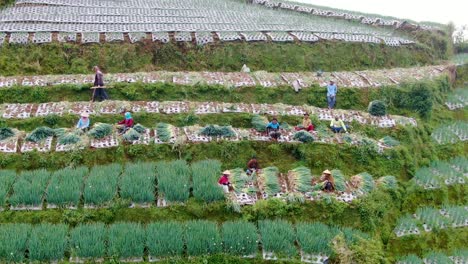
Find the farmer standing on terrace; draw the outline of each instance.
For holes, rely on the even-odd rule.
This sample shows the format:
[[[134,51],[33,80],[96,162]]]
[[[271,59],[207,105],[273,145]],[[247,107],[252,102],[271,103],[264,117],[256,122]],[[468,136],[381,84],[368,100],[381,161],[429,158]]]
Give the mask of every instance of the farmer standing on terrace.
[[[328,109],[332,109],[335,107],[336,101],[337,87],[333,80],[330,80],[329,84],[327,86],[327,95]]]
[[[107,93],[104,88],[104,78],[103,74],[98,66],[94,66],[93,68],[95,72],[94,90],[93,93],[92,101],[94,102],[96,97],[100,97],[102,101],[103,100],[107,100],[109,98]]]

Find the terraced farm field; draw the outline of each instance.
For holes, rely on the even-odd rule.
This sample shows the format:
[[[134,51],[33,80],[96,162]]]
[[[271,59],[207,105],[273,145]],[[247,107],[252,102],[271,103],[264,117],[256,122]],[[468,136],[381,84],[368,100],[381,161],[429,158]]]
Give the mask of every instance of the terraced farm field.
[[[0,10],[0,263],[298,263],[467,263],[468,179],[466,89],[468,66],[461,60],[449,63],[445,25],[418,23],[402,19],[278,0],[93,1],[89,0],[12,0]],[[92,100],[95,78],[91,69],[94,65],[101,66],[108,100]],[[326,105],[329,81],[337,85],[336,106]],[[275,140],[268,130],[274,118],[278,119],[280,136]],[[90,129],[77,129],[79,117],[89,117]],[[255,156],[260,168],[251,174],[246,165]],[[131,120],[135,121],[125,132],[117,123]],[[342,133],[334,133],[337,118],[343,121]],[[221,186],[223,174],[228,174],[229,185]]]

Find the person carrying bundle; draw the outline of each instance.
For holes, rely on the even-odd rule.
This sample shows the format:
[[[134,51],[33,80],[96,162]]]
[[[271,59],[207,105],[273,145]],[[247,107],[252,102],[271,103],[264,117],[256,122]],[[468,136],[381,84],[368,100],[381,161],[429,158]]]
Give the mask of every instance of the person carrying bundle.
[[[101,100],[105,100],[109,99],[107,92],[105,90],[104,80],[104,76],[99,67],[98,66],[94,66],[93,68],[95,72],[95,78],[93,90],[92,102],[94,102],[96,98],[97,97],[101,99]]]
[[[279,137],[280,139],[281,133],[279,132],[280,126],[278,122],[277,118],[273,118],[272,120],[266,127],[267,132],[270,137],[275,141],[277,141]]]
[[[330,171],[329,170],[324,170],[320,179],[323,183],[322,190],[326,192],[331,192],[335,191],[335,184],[334,179]]]
[[[229,191],[229,187],[231,183],[230,184],[229,178],[230,174],[231,174],[229,170],[227,170],[223,172],[221,177],[219,178],[218,183],[223,189],[225,193],[228,193]]]

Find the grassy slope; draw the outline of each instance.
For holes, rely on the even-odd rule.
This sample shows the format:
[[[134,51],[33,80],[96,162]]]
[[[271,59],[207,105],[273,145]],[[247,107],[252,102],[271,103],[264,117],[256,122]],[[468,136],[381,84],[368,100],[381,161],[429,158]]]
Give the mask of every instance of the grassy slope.
[[[282,71],[315,71],[320,69],[326,71],[333,71],[354,70],[412,66],[435,63],[438,59],[433,56],[430,49],[419,46],[400,47],[396,48],[378,44],[368,44],[337,42],[319,42],[314,44],[274,43],[227,43],[201,47],[194,46],[190,44],[175,44],[161,45],[151,42],[130,44],[113,43],[85,45],[73,44],[60,44],[56,43],[41,45],[5,45],[0,47],[0,75],[19,75],[81,73],[89,73],[93,65],[99,65],[107,72],[130,72],[156,70],[180,71],[184,70],[239,71],[244,63],[253,70]]]

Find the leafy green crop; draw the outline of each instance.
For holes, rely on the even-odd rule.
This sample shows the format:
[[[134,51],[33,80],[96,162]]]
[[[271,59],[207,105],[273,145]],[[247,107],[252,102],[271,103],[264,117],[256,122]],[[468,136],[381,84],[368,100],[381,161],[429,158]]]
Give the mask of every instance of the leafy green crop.
[[[206,202],[211,202],[225,199],[224,198],[224,194],[222,188],[218,186],[217,182],[221,172],[221,163],[216,160],[204,160],[192,164],[193,188],[193,194],[195,198],[200,199]]]
[[[59,206],[78,206],[83,188],[84,181],[84,177],[88,174],[88,167],[79,167],[77,168],[67,168],[54,172],[52,175],[50,183],[47,189],[47,203]]]
[[[128,142],[130,142],[135,141],[140,139],[142,135],[133,128],[131,128],[127,130],[123,136],[123,139]]]
[[[344,174],[339,170],[335,169],[331,171],[331,173],[334,179],[335,183],[335,189],[338,191],[342,192],[346,191],[346,180]]]
[[[291,173],[293,178],[290,180],[293,180],[296,188],[297,188],[297,191],[304,193],[311,191],[312,191],[312,179],[313,177],[309,168],[302,166],[292,170]]]
[[[200,134],[207,136],[215,136],[229,137],[233,137],[236,135],[234,131],[233,132],[232,127],[228,126],[209,125],[200,130]]]
[[[88,133],[89,136],[96,139],[100,139],[110,135],[112,132],[112,125],[103,123],[96,123],[93,129],[91,129]]]
[[[252,124],[253,128],[259,132],[265,132],[266,130],[266,126],[268,125],[268,121],[266,118],[266,117],[258,115],[254,115],[252,119]]]
[[[158,136],[161,141],[165,142],[169,142],[169,141],[173,135],[170,129],[170,125],[165,123],[158,123],[156,127],[156,131]]]
[[[117,223],[110,226],[109,230],[108,251],[108,256],[113,256],[124,259],[128,258],[143,257],[144,253],[145,239],[145,230],[140,224],[136,223]]]
[[[2,127],[1,129],[0,127],[0,141],[14,136],[15,134],[11,128],[6,127]]]
[[[69,145],[78,143],[81,140],[79,136],[76,132],[71,132],[67,133],[63,133],[65,134],[59,136],[58,139],[58,143],[62,145]]]
[[[196,256],[212,254],[218,254],[221,250],[221,238],[218,229],[217,224],[214,222],[203,220],[194,220],[188,222],[186,228],[186,238],[187,252],[189,256]]]
[[[27,171],[22,172],[15,183],[13,185],[13,194],[9,200],[12,206],[19,206],[23,205],[28,206],[38,206],[42,205],[45,190],[50,177],[50,173],[42,168],[41,170]]]
[[[105,257],[106,251],[107,229],[103,223],[94,223],[90,224],[81,224],[70,231],[70,245],[71,255],[76,257],[83,258],[93,258],[93,259]]]
[[[300,223],[296,225],[297,231],[297,239],[300,247],[302,251],[308,254],[316,255],[323,254],[329,257],[333,252],[330,246],[331,241],[334,237],[334,233],[327,225],[320,223]]]
[[[42,261],[44,262],[61,260],[64,258],[64,254],[67,243],[67,234],[68,226],[63,224],[59,224],[55,225],[47,223],[42,223],[42,224],[35,226],[32,230],[30,238],[28,244],[29,256],[29,260],[34,261]]]
[[[176,222],[157,222],[148,225],[146,233],[146,243],[150,256],[155,257],[167,257],[182,256],[184,248],[184,227],[182,223]]]
[[[16,177],[16,172],[11,170],[0,170],[0,208],[4,206],[6,201],[6,197]]]
[[[54,130],[48,127],[42,126],[43,127],[39,127],[32,131],[25,139],[27,141],[35,142],[39,142],[47,138],[55,135],[55,134]]]
[[[288,258],[293,258],[296,254],[296,249],[294,243],[296,236],[293,227],[289,222],[282,220],[263,220],[258,223],[264,252],[272,252],[281,257],[284,256]]]
[[[133,129],[137,132],[141,134],[145,133],[146,131],[146,127],[144,127],[144,126],[140,124],[135,124],[137,125],[134,125]]]
[[[84,193],[84,199],[85,205],[91,205],[100,206],[105,205],[111,201],[117,193],[117,190],[120,173],[122,172],[122,168],[120,164],[112,164],[104,166],[96,166],[92,169],[88,178],[86,179]]]
[[[24,260],[27,247],[27,241],[30,235],[31,229],[31,225],[27,224],[2,224],[0,227],[0,261],[6,263],[22,263]]]
[[[154,199],[155,181],[155,163],[135,163],[126,165],[124,173],[122,175],[119,185],[121,198],[130,200],[135,203],[153,203]]]
[[[397,140],[389,136],[384,136],[386,137],[382,138],[382,142],[387,146],[391,147],[395,147],[401,144],[400,143],[398,140]]]
[[[384,102],[379,100],[371,101],[368,107],[368,111],[371,115],[376,116],[382,116],[386,115],[386,106]]]
[[[190,179],[191,171],[189,165],[185,161],[181,160],[169,162],[161,162],[157,163],[156,167],[158,184],[158,191],[161,197],[165,199],[170,202],[186,202],[189,197]]]
[[[296,132],[293,137],[294,139],[305,143],[313,142],[315,140],[312,134],[306,131],[301,130],[301,131]]]
[[[249,256],[255,254],[257,251],[257,241],[258,237],[257,230],[254,224],[244,221],[235,221],[225,222],[222,227],[222,238],[223,240],[224,252],[231,255],[242,256]]]
[[[268,167],[264,169],[262,169],[262,173],[259,176],[259,181],[263,182],[264,186],[264,190],[270,197],[273,196],[278,193],[282,191],[281,186],[279,180],[279,171],[277,167]]]

